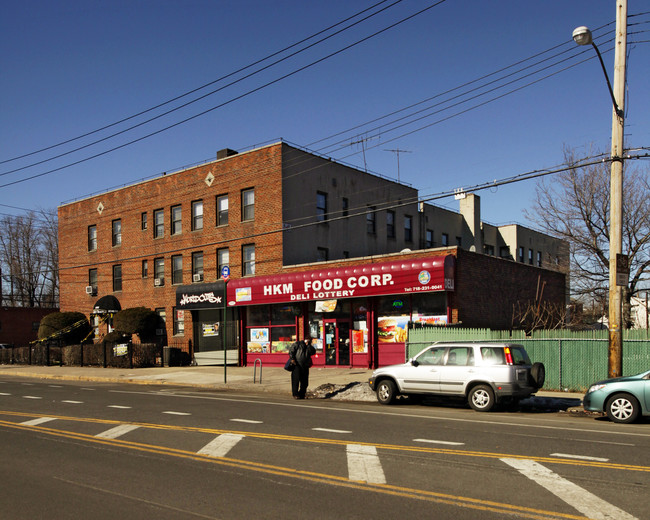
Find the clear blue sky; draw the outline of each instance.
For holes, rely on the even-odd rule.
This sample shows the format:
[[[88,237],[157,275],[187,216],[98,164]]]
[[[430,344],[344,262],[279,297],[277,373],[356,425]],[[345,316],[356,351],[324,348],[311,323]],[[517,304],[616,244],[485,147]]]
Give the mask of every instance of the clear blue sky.
[[[353,141],[365,140],[365,163],[370,171],[397,178],[397,155],[387,150],[399,149],[400,179],[428,195],[561,164],[565,145],[588,155],[590,146],[608,152],[611,133],[611,103],[602,71],[591,47],[577,47],[571,40],[572,29],[580,25],[603,29],[595,34],[611,78],[613,74],[613,43],[616,0],[526,1],[449,0],[325,60],[237,100],[230,101],[342,49],[435,3],[423,0],[404,0],[375,16],[283,62],[168,115],[88,148],[0,177],[0,186],[34,176],[31,180],[0,187],[0,214],[22,214],[18,208],[53,208],[67,201],[215,157],[216,150],[227,147],[242,151],[280,138],[364,168],[364,149]],[[186,0],[24,0],[3,3],[0,12],[0,160],[5,161],[80,136],[155,106],[211,82],[304,39],[376,4],[379,0],[234,0],[230,1]],[[629,41],[626,140],[628,147],[650,147],[650,13],[630,18]],[[484,83],[564,51],[546,64],[568,60],[530,78],[512,84],[523,72],[473,93],[506,84],[510,85],[470,101],[461,96],[436,109],[460,103],[436,115],[423,111],[418,122],[393,130],[402,112],[372,124],[363,124],[434,97],[408,113],[430,106],[479,86],[458,87],[557,46],[556,50],[489,78]],[[535,180],[481,192],[483,220],[497,224],[512,222],[527,223],[522,212],[534,199]],[[265,65],[268,61],[160,109],[60,147],[0,165],[1,174],[89,144],[227,84]],[[102,153],[205,111],[204,115],[136,143],[53,173],[42,174]],[[650,11],[648,2],[629,0],[628,15]],[[558,74],[508,95],[503,94],[550,73]],[[456,211],[458,203],[452,198],[437,202]],[[471,110],[467,109],[498,96],[504,97]],[[366,14],[392,4],[386,1]],[[340,133],[339,138],[320,141]]]

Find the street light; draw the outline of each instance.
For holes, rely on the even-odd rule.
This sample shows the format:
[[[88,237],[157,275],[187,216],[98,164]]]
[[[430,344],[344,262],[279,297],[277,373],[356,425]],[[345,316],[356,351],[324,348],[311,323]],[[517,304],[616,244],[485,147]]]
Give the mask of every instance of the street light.
[[[625,94],[624,90],[626,59],[627,25],[627,0],[617,0],[617,13],[614,82],[614,90],[611,85],[600,53],[592,38],[590,30],[584,25],[573,30],[573,39],[579,45],[592,45],[596,51],[606,78],[613,106],[611,153],[610,196],[610,233],[609,256],[609,336],[608,359],[608,377],[619,377],[623,375],[622,366],[622,288],[628,284],[628,276],[624,276],[627,266],[626,258],[622,254],[622,216],[623,199],[622,192],[623,180],[624,110]]]

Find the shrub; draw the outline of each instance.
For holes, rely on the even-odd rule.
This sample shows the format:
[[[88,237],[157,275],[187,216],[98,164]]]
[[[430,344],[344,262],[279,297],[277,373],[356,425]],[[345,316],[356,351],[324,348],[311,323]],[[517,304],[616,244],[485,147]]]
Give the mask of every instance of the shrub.
[[[75,344],[79,344],[91,333],[92,329],[85,315],[79,312],[57,312],[46,315],[41,321],[38,332],[38,340],[44,340],[53,336],[61,341],[63,345]]]
[[[115,330],[125,334],[137,334],[143,342],[155,337],[155,333],[159,319],[158,313],[144,307],[137,307],[122,310],[115,314],[113,318],[113,326]]]

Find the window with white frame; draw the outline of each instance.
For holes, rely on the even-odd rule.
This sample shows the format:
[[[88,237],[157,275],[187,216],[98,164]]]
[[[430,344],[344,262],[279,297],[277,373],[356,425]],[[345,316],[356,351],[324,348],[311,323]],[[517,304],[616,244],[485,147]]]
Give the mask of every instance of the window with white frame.
[[[246,276],[255,275],[255,245],[253,244],[242,245],[242,275]]]
[[[97,249],[97,227],[96,225],[92,225],[88,227],[88,251],[96,251]]]
[[[255,203],[254,189],[250,188],[250,189],[241,190],[242,221],[247,221],[254,220],[254,201]]]
[[[117,219],[112,221],[112,246],[121,246],[122,236],[121,219]]]
[[[182,209],[180,205],[175,206],[171,207],[171,235],[177,235],[182,233]]]
[[[172,284],[183,284],[183,276],[182,255],[174,255],[171,257],[172,263]]]
[[[228,194],[218,195],[216,198],[216,226],[224,226],[228,224],[228,206],[229,208],[228,200]]]
[[[203,230],[203,200],[192,201],[192,231]]]

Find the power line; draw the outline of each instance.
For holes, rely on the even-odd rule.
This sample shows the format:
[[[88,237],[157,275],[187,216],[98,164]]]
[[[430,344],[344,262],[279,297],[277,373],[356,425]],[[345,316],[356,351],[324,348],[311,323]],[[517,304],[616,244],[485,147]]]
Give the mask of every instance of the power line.
[[[385,32],[437,6],[447,0],[437,0],[439,1],[374,33],[310,63],[230,99],[187,118],[145,135],[104,151],[57,168],[38,174],[32,175],[22,179],[0,185],[0,188],[10,186],[57,172],[126,147],[171,129],[223,107],[297,74],[333,57]],[[0,173],[1,176],[16,172],[69,154],[99,143],[123,133],[133,128],[138,127],[190,104],[186,104],[164,113],[156,117],[138,124],[130,128],[76,149],[22,168]],[[237,82],[235,81],[217,90],[221,90]],[[207,94],[198,99],[204,98],[211,94]]]
[[[201,86],[174,97],[161,103],[132,115],[83,134],[34,151],[1,161],[0,164],[11,162],[44,152],[84,138],[131,120],[188,96],[251,68],[302,44],[373,9],[390,0],[381,0],[381,1],[357,13],[288,46],[251,63]],[[404,0],[397,0],[385,8],[361,20],[364,21]],[[310,46],[273,63],[272,66],[310,48]],[[343,31],[337,32],[315,43],[317,44],[322,42]],[[346,30],[355,25],[353,24],[342,30]],[[249,75],[236,81],[247,79]],[[260,69],[252,74],[254,74],[265,69]],[[199,98],[189,103],[197,101],[203,98]],[[218,92],[214,91],[208,95]],[[30,165],[23,168],[34,166]]]

